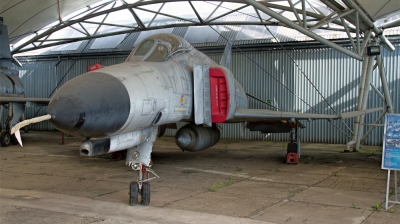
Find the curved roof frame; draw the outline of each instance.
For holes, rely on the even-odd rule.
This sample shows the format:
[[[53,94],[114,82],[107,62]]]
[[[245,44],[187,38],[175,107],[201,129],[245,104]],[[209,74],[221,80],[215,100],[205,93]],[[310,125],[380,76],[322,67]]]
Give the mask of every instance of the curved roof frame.
[[[195,4],[201,1],[163,0],[153,0],[132,2],[132,0],[104,0],[101,4],[83,9],[69,15],[62,20],[61,15],[58,21],[41,30],[39,30],[20,41],[17,46],[13,45],[12,54],[20,53],[43,48],[96,38],[111,36],[141,31],[175,27],[226,25],[248,25],[281,26],[292,28],[314,39],[358,60],[362,60],[363,49],[367,46],[370,37],[378,37],[374,39],[390,50],[394,50],[393,46],[385,37],[382,30],[376,27],[366,12],[351,0],[267,0],[263,1],[247,0],[238,0],[218,1],[214,0],[202,1],[210,5],[215,10],[208,10],[212,13],[205,16],[201,14],[201,10]],[[318,29],[346,32],[354,51],[351,51],[333,43],[315,32]],[[193,11],[191,17],[163,12],[163,7],[174,2],[188,2]],[[110,13],[120,12],[128,10],[132,17],[132,23],[120,24],[105,22]],[[53,38],[52,34],[65,29],[72,29],[79,32],[80,36],[67,38]],[[234,16],[239,14],[256,16],[257,20],[253,21],[233,20]],[[101,32],[101,26],[113,27],[115,31]],[[164,18],[170,22],[157,23],[157,18]],[[138,12],[147,13],[148,18],[139,17]],[[87,24],[94,26],[92,30],[87,30]],[[324,12],[320,9],[322,4],[326,6]],[[231,4],[232,8],[228,8],[223,4]],[[286,18],[289,12],[291,18]],[[223,18],[229,17],[229,20]]]

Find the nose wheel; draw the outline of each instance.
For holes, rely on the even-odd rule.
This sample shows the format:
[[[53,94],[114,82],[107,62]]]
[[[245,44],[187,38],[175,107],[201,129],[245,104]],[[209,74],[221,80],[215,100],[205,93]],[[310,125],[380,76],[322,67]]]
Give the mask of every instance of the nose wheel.
[[[130,183],[129,196],[129,204],[132,205],[137,205],[139,201],[139,196],[140,194],[141,201],[141,205],[148,205],[150,204],[150,200],[151,190],[149,181],[151,180],[160,177],[148,166],[143,165],[145,164],[132,164],[131,166],[133,170],[136,170],[138,174],[138,179],[137,181],[133,181]],[[149,177],[152,173],[153,177]]]
[[[132,181],[130,184],[130,189],[129,193],[130,197],[129,202],[130,205],[137,205],[138,203],[139,191],[139,187],[137,182],[136,181]]]

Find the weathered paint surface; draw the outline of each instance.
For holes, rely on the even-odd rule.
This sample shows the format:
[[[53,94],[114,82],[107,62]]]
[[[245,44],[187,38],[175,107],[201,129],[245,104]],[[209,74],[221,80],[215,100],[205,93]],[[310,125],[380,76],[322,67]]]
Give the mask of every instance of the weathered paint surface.
[[[235,53],[232,57],[232,72],[235,77],[248,93],[265,101],[269,100],[281,110],[303,112],[333,113],[321,97],[312,86],[304,75],[305,74],[337,112],[344,112],[354,110],[356,106],[359,80],[361,71],[361,62],[349,58],[342,54],[331,49],[311,49],[305,50],[288,51],[289,56],[283,51],[253,52],[246,52],[246,55]],[[25,86],[26,97],[49,97],[58,83],[62,84],[80,74],[85,73],[90,65],[101,62],[102,65],[107,66],[123,62],[126,56],[119,58],[100,58],[72,60],[64,60],[56,67],[57,59],[44,61],[22,61],[24,66],[20,69],[20,75]],[[312,142],[345,144],[349,138],[327,121],[305,122],[306,129],[302,129],[300,133],[303,142]],[[400,111],[399,97],[400,75],[400,47],[396,45],[396,51],[390,52],[383,50],[384,63],[395,113]],[[222,124],[221,138],[241,138],[241,124]],[[383,128],[377,127],[365,142],[370,145],[380,145],[382,142]],[[368,107],[375,107],[382,106],[384,102],[372,91],[368,103]],[[349,134],[346,124],[352,131],[353,119],[348,119],[345,124],[340,121],[332,121],[335,125]],[[46,113],[45,109],[27,108],[25,116],[29,118]],[[257,132],[244,131],[244,139],[263,139],[265,136]],[[33,130],[55,130],[47,121],[33,125]],[[249,108],[272,108],[255,100],[249,99]],[[287,141],[287,134],[273,134],[267,139],[277,141]],[[382,90],[377,70],[373,72],[372,83],[380,90]],[[366,123],[373,123],[378,116],[375,112],[366,116]],[[221,54],[208,55],[215,61],[219,61]],[[168,130],[166,135],[173,135],[175,131]],[[297,67],[293,62],[290,57],[296,62]],[[256,62],[259,66],[252,62]]]

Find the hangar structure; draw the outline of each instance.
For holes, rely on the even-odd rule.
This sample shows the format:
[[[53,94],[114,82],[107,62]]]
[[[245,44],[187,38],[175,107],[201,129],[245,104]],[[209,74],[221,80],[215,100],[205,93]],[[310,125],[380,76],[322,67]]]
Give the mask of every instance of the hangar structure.
[[[361,110],[372,107],[385,106],[387,110],[346,121],[325,122],[321,121],[308,123],[306,130],[301,133],[302,140],[306,142],[345,143],[349,149],[352,145],[357,151],[361,143],[376,145],[382,144],[383,129],[374,130],[386,113],[398,112],[400,73],[397,65],[400,61],[400,3],[396,0],[377,1],[363,0],[272,0],[190,1],[82,0],[44,0],[39,4],[35,1],[18,1],[4,0],[1,5],[0,14],[8,28],[11,51],[17,64],[21,62],[20,76],[25,84],[25,93],[31,97],[51,97],[57,88],[68,80],[87,71],[88,66],[97,63],[110,65],[124,61],[130,50],[146,37],[156,33],[171,33],[183,37],[218,62],[222,51],[228,40],[233,42],[232,72],[252,97],[253,107],[300,112],[336,114],[353,110]],[[222,125],[222,138],[240,138],[240,125]],[[25,114],[26,119],[43,114],[45,110],[28,108]],[[54,130],[49,123],[33,125],[32,130]],[[245,139],[262,139],[266,137],[256,133],[245,133]],[[288,135],[274,134],[268,139],[285,141]],[[372,132],[372,139],[365,138]]]

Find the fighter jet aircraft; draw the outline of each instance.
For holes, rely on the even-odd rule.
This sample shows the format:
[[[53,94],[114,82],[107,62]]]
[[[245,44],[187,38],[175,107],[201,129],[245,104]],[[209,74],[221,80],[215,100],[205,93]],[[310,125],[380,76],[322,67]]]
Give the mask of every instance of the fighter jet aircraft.
[[[247,97],[244,90],[227,67],[218,64],[196,49],[181,37],[170,34],[156,34],[145,39],[134,48],[124,63],[98,69],[81,75],[64,84],[52,97],[47,110],[48,114],[37,120],[49,120],[58,129],[68,134],[87,138],[80,145],[81,156],[93,156],[128,149],[126,159],[128,165],[138,173],[138,180],[130,183],[130,205],[138,204],[139,195],[144,206],[150,203],[150,187],[149,180],[158,177],[151,168],[150,159],[153,144],[157,135],[161,135],[166,125],[182,122],[188,123],[178,130],[175,137],[177,146],[186,151],[200,151],[211,147],[218,142],[221,134],[216,124],[227,122],[248,122],[247,127],[251,130],[269,133],[284,132],[291,132],[291,147],[296,147],[296,129],[300,124],[299,120],[330,119],[342,119],[384,109],[382,108],[332,115],[285,112],[262,109],[248,109],[247,104]],[[16,125],[14,131],[23,126],[22,122]],[[227,63],[229,57],[225,54],[223,58]]]
[[[18,71],[11,68],[13,59],[15,63],[16,59],[11,56],[9,45],[8,33],[7,26],[3,24],[3,20],[0,16],[0,89],[0,117],[5,107],[7,113],[4,130],[2,130],[0,140],[2,148],[16,143],[17,143],[10,132],[11,128],[18,122],[25,109],[25,106],[40,106],[47,105],[51,99],[43,98],[26,98],[24,94],[24,87],[21,80],[18,75]],[[1,125],[3,125],[3,121]]]

